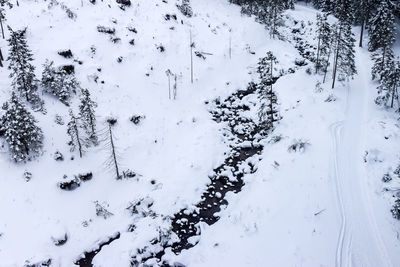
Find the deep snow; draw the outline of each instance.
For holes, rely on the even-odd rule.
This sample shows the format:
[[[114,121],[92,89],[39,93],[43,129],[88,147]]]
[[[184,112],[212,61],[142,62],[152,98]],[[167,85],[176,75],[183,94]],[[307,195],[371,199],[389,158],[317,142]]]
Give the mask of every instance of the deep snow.
[[[129,168],[140,174],[139,180],[116,181],[113,172],[104,165],[108,154],[103,145],[88,149],[83,158],[69,151],[65,126],[54,123],[56,113],[67,119],[68,108],[49,96],[45,96],[47,115],[34,113],[45,133],[45,153],[35,161],[18,165],[10,161],[6,147],[2,147],[0,155],[0,266],[21,266],[27,260],[33,263],[52,257],[54,266],[72,266],[82,253],[97,247],[99,243],[121,231],[121,237],[102,249],[94,258],[94,266],[127,266],[136,249],[145,246],[168,222],[164,217],[197,203],[209,180],[208,176],[222,161],[229,148],[222,135],[224,125],[214,122],[205,101],[226,97],[257,77],[254,71],[258,58],[270,50],[276,55],[281,69],[293,67],[295,59],[301,57],[291,42],[269,39],[268,32],[251,18],[240,15],[240,8],[229,4],[224,0],[191,0],[196,15],[190,19],[183,17],[176,8],[174,1],[138,0],[123,12],[114,1],[97,1],[96,5],[76,0],[65,2],[78,16],[72,21],[58,5],[48,9],[49,2],[20,0],[20,5],[7,12],[8,24],[17,29],[28,26],[28,42],[33,52],[39,77],[46,58],[53,60],[58,64],[74,64],[79,82],[90,90],[99,105],[97,112],[100,129],[105,128],[105,119],[111,115],[119,120],[114,130],[123,168]],[[399,139],[396,116],[393,112],[379,109],[373,102],[376,84],[370,82],[370,58],[365,49],[357,49],[357,65],[359,74],[351,81],[342,83],[332,91],[327,80],[322,93],[315,92],[315,83],[322,77],[307,74],[304,67],[279,79],[275,86],[283,118],[273,135],[282,135],[282,141],[275,144],[263,140],[264,149],[257,173],[244,175],[245,186],[239,194],[228,193],[229,205],[218,214],[222,218],[212,226],[202,223],[198,245],[176,256],[170,250],[165,257],[189,266],[396,266],[400,265],[399,223],[391,217],[390,208],[394,198],[382,188],[396,186],[395,181],[388,185],[381,183],[381,176],[398,163]],[[304,20],[309,30],[304,39],[313,44],[313,30],[316,10],[297,4],[295,11],[287,11],[289,28],[293,19]],[[62,191],[57,186],[65,173],[68,177],[92,170],[94,177],[73,192]],[[126,209],[130,202],[146,197],[154,203],[151,209],[158,217],[132,217]],[[194,56],[195,83],[190,84],[190,60],[189,35],[191,30],[196,46],[193,50],[212,53],[204,60]],[[168,99],[167,69],[179,74],[177,100]],[[7,69],[0,70],[0,99],[3,103],[9,97],[11,88]],[[110,204],[108,208],[114,215],[106,220],[96,216],[94,201]],[[96,31],[98,25],[114,27],[121,43],[113,44],[107,35]],[[287,148],[300,138],[311,144],[303,153],[290,153]],[[81,60],[83,65],[61,57],[56,52],[62,49],[71,49],[76,60]],[[70,237],[64,246],[54,246],[52,237],[57,238],[65,233]],[[141,125],[135,125],[128,120],[133,115],[145,115]],[[62,162],[53,161],[53,155],[57,149],[67,158]],[[25,169],[33,173],[32,181],[26,182],[22,176]],[[163,16],[167,14],[177,14],[178,20],[166,21]],[[6,41],[0,40],[3,53],[7,56]],[[167,50],[162,54],[155,47],[162,43]],[[324,102],[332,93],[338,99],[333,102]],[[229,58],[229,39],[232,39],[232,59]],[[136,27],[138,34],[128,31],[129,26]],[[137,231],[126,231],[133,222]],[[96,54],[91,53],[91,46],[96,46]],[[135,39],[135,46],[128,44],[131,39]],[[122,63],[116,62],[119,56],[123,57]],[[73,108],[78,104],[75,96]],[[247,100],[256,103],[258,98]],[[368,154],[364,163],[365,150]],[[290,29],[286,29],[288,39]]]

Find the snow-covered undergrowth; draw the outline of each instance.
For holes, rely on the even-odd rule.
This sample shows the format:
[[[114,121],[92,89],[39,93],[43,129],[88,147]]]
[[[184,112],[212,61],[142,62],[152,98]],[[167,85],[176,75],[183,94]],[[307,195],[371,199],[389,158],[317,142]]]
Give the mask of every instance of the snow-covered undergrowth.
[[[115,241],[103,246],[92,262],[96,266],[129,266],[132,257],[155,237],[169,228],[170,216],[199,202],[214,169],[222,164],[230,148],[222,134],[226,125],[216,123],[209,111],[211,102],[217,98],[224,99],[257,78],[255,67],[259,58],[272,51],[279,62],[279,70],[293,68],[294,72],[283,75],[274,86],[280,103],[280,113],[283,118],[272,135],[260,142],[264,147],[262,158],[257,164],[258,171],[243,177],[245,184],[240,194],[227,193],[229,205],[217,214],[221,219],[211,226],[200,223],[201,236],[193,241],[196,246],[177,255],[168,250],[165,259],[191,266],[333,266],[351,251],[351,244],[346,246],[346,235],[354,234],[354,243],[371,240],[360,238],[361,230],[355,230],[359,224],[375,224],[366,230],[380,228],[377,238],[379,254],[394,266],[400,262],[399,244],[395,234],[400,228],[390,215],[391,196],[384,192],[381,177],[398,163],[398,125],[393,115],[374,106],[375,86],[369,82],[370,65],[368,53],[360,48],[357,52],[358,76],[348,84],[343,82],[332,92],[328,82],[322,85],[322,92],[317,92],[315,84],[323,77],[307,74],[307,68],[313,69],[313,65],[298,48],[292,29],[304,26],[302,37],[306,43],[314,45],[316,10],[298,5],[295,10],[287,12],[287,21],[282,31],[287,41],[270,40],[268,32],[252,18],[240,15],[240,8],[222,0],[191,0],[195,16],[187,19],[177,9],[174,1],[139,0],[123,10],[113,1],[69,1],[65,3],[77,16],[71,20],[59,4],[49,8],[49,1],[19,0],[20,6],[9,10],[7,23],[15,30],[28,26],[27,39],[33,52],[38,76],[46,59],[54,60],[56,65],[73,64],[81,86],[88,88],[98,104],[99,129],[106,128],[106,119],[112,117],[118,119],[114,131],[122,169],[129,169],[139,174],[133,179],[116,180],[113,170],[105,164],[110,154],[104,144],[87,149],[82,159],[67,146],[66,126],[55,123],[56,114],[67,120],[69,108],[45,94],[47,114],[34,113],[45,136],[44,155],[26,164],[15,164],[10,160],[6,146],[2,147],[0,161],[0,265],[20,265],[51,259],[54,266],[71,266],[87,252],[117,236]],[[348,198],[359,185],[342,185],[334,169],[346,160],[367,171],[359,175],[365,182],[361,195],[367,199],[368,223],[356,216],[359,200]],[[362,118],[356,117],[350,121],[361,128],[347,127],[349,103],[361,106],[350,90],[365,90]],[[71,180],[75,175],[93,172],[93,178],[72,191],[61,190],[58,185],[66,174]],[[4,103],[9,97],[11,88],[7,69],[0,69],[0,100]],[[167,69],[177,75],[177,98],[169,100]],[[194,51],[203,53],[206,58],[194,56],[194,83],[190,78],[190,33],[195,44]],[[98,25],[115,29],[114,35],[98,32]],[[74,57],[67,59],[57,53],[69,48]],[[350,178],[352,168],[338,167],[345,175],[344,179]],[[258,97],[246,98],[246,104],[258,105]],[[53,160],[56,150],[64,155],[64,161]],[[145,117],[136,125],[129,120],[136,115]],[[26,182],[23,175],[26,170],[32,173],[31,181]],[[347,137],[336,140],[342,126]],[[6,41],[0,40],[3,53],[7,56]],[[64,245],[54,245],[66,235],[68,239]],[[304,61],[307,66],[296,68],[296,60]],[[355,152],[346,158],[347,152],[357,143]],[[247,115],[251,118],[257,118],[253,108]],[[98,203],[109,212],[99,212]],[[343,186],[350,192],[339,194]],[[355,250],[355,262],[361,263]],[[77,108],[76,96],[71,107]]]

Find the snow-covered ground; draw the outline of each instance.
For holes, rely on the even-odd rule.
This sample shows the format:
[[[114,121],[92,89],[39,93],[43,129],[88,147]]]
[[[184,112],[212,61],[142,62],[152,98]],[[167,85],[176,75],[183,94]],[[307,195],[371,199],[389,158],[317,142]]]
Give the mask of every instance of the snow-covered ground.
[[[28,26],[27,38],[34,55],[38,78],[46,58],[60,64],[74,64],[77,77],[83,87],[88,88],[98,103],[98,129],[106,128],[105,120],[111,116],[119,119],[114,131],[123,170],[130,169],[140,174],[139,179],[117,181],[112,170],[104,164],[109,153],[103,144],[88,149],[82,159],[67,146],[66,127],[54,123],[56,113],[67,120],[68,108],[53,98],[45,95],[47,114],[34,113],[45,133],[45,153],[35,161],[17,165],[10,160],[6,147],[0,148],[0,266],[21,266],[27,260],[33,263],[52,257],[54,266],[72,266],[82,253],[97,247],[99,243],[120,231],[121,237],[102,249],[93,260],[94,266],[129,266],[129,261],[136,249],[145,246],[154,236],[158,226],[165,224],[164,217],[197,203],[209,180],[208,175],[224,161],[224,155],[229,149],[221,133],[223,126],[213,121],[206,102],[219,97],[224,98],[256,78],[254,71],[258,59],[270,50],[275,54],[282,69],[293,67],[296,58],[302,58],[292,43],[269,39],[269,33],[252,18],[241,16],[239,7],[230,4],[225,0],[192,0],[193,18],[186,18],[177,9],[174,1],[137,0],[123,12],[114,1],[98,1],[93,5],[87,1],[65,1],[66,5],[78,16],[72,21],[58,5],[48,8],[49,2],[20,0],[20,5],[7,12],[8,23],[14,30]],[[322,92],[316,92],[315,85],[323,77],[306,74],[306,67],[280,78],[274,86],[279,99],[282,118],[273,135],[283,137],[277,144],[264,140],[264,151],[256,173],[244,176],[246,184],[240,193],[228,195],[229,205],[218,215],[222,218],[212,226],[201,224],[201,236],[196,246],[177,255],[167,251],[166,258],[190,266],[400,266],[399,223],[389,214],[393,199],[384,187],[396,188],[395,180],[389,185],[381,183],[381,176],[398,165],[400,146],[396,116],[393,111],[380,110],[373,102],[376,84],[370,82],[370,59],[366,49],[357,48],[357,76],[348,83],[341,83],[332,91],[327,81]],[[313,45],[316,10],[298,4],[295,10],[286,12],[293,20],[303,20],[310,30],[304,38]],[[131,202],[146,197],[154,202],[151,208],[157,217],[133,218],[126,209]],[[62,191],[57,185],[66,174],[69,178],[88,171],[93,172],[93,178],[74,191]],[[0,70],[0,101],[7,101],[11,90],[8,69]],[[167,68],[178,75],[177,100],[168,99]],[[195,45],[194,51],[207,52],[206,60],[194,56],[194,84],[190,83],[190,31]],[[108,210],[114,214],[106,220],[95,215],[95,201],[108,204]],[[120,43],[113,43],[107,34],[97,32],[97,25],[115,27]],[[288,147],[299,139],[309,143],[304,152],[289,152]],[[60,237],[68,233],[68,242],[56,247],[51,239]],[[70,48],[75,58],[66,60],[56,52]],[[137,126],[128,120],[132,115],[142,115],[146,118]],[[52,158],[57,149],[64,154],[65,160],[59,163]],[[33,178],[27,183],[23,178],[24,171],[32,172]],[[3,53],[7,56],[6,41],[0,40]],[[166,14],[176,14],[177,19],[164,20]],[[132,222],[136,227],[136,232],[127,232]],[[166,52],[159,52],[156,46],[162,44]],[[332,93],[337,101],[325,101]],[[230,41],[232,45],[232,58],[228,57]],[[137,33],[129,32],[128,27],[137,28]],[[71,107],[77,107],[77,96]],[[135,45],[128,44],[134,38]]]

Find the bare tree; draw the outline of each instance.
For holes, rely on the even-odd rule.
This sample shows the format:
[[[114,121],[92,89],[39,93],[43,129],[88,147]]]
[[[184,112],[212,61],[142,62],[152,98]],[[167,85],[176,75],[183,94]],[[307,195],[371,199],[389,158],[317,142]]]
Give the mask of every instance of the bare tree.
[[[111,118],[107,120],[108,126],[106,134],[107,135],[106,140],[106,146],[110,153],[109,157],[106,162],[107,166],[112,167],[115,171],[117,181],[118,180],[122,178],[122,176],[120,172],[119,163],[118,165],[119,158],[117,150],[115,144],[115,138],[113,134],[113,126],[116,124],[117,120],[113,118]]]
[[[190,29],[190,52],[191,68],[191,83],[193,83],[193,50],[194,46],[195,46],[193,41],[192,40],[192,32]]]

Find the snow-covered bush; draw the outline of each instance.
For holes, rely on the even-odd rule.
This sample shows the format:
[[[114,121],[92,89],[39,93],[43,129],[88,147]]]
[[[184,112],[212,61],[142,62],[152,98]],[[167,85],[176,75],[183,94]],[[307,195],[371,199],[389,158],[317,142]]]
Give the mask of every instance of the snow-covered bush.
[[[311,144],[309,142],[305,141],[301,140],[294,140],[293,144],[289,146],[288,151],[291,152],[299,152],[303,153]]]
[[[395,201],[395,202],[391,210],[392,214],[395,219],[400,220],[400,198],[397,198]]]
[[[193,16],[193,12],[190,4],[190,0],[182,0],[182,1],[181,5],[177,5],[177,7],[181,12],[184,16],[188,17],[192,17]]]
[[[95,205],[96,213],[97,216],[102,217],[105,219],[107,219],[115,214],[112,213],[110,212],[106,209],[106,205],[108,208],[108,204],[105,203],[101,204],[97,201],[95,201]]]
[[[390,182],[392,179],[391,175],[389,173],[385,173],[382,178],[382,181],[385,183]]]
[[[43,87],[45,92],[51,94],[55,96],[64,104],[68,106],[70,97],[74,94],[79,86],[79,84],[76,80],[74,74],[69,74],[62,68],[55,68],[52,61],[47,61],[44,65],[44,69],[42,73],[42,79],[41,83]]]

